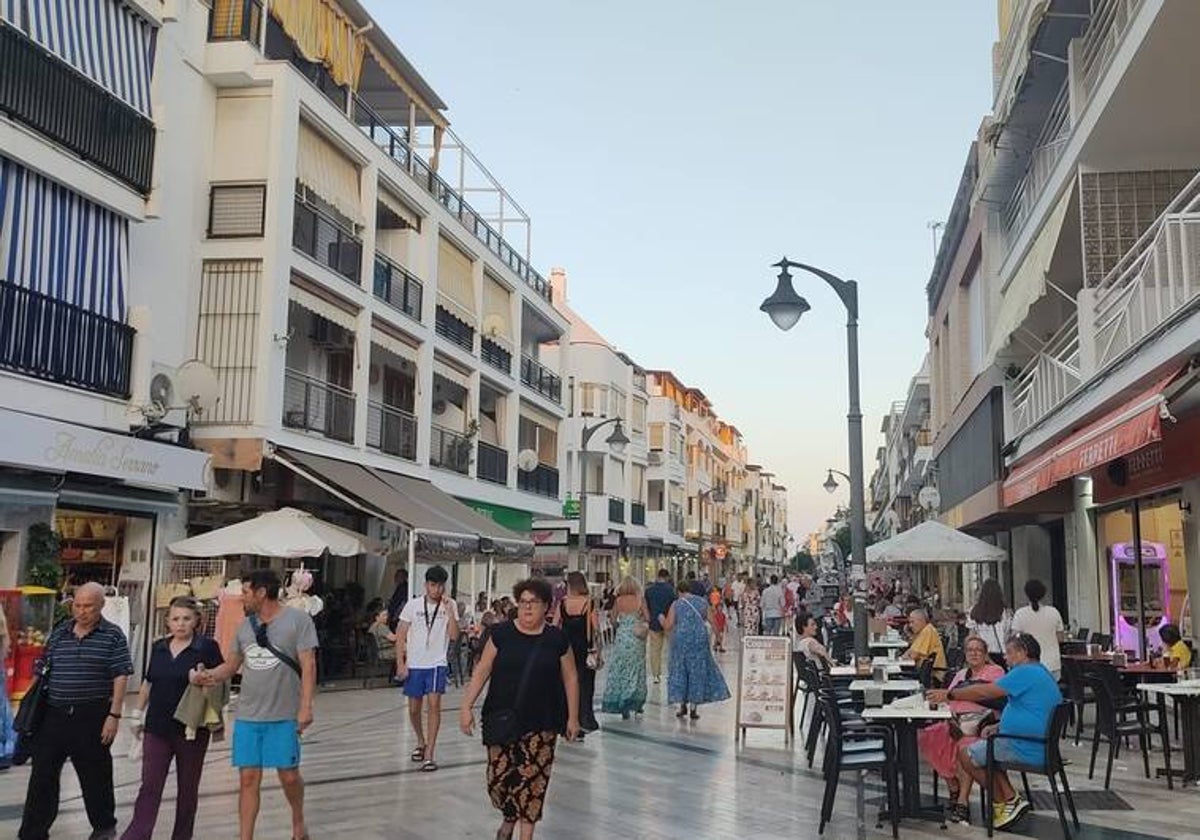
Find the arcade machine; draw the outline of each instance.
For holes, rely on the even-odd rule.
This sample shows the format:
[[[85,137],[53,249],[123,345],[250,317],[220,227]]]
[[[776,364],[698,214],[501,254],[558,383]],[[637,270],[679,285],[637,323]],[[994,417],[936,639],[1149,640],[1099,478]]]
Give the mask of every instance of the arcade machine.
[[[1137,574],[1135,547],[1133,543],[1115,543],[1108,549],[1112,576],[1111,586],[1114,620],[1114,648],[1137,651],[1140,656],[1138,624],[1139,620]],[[1147,648],[1161,647],[1159,628],[1172,620],[1169,614],[1170,592],[1168,558],[1164,544],[1142,541],[1142,569]]]

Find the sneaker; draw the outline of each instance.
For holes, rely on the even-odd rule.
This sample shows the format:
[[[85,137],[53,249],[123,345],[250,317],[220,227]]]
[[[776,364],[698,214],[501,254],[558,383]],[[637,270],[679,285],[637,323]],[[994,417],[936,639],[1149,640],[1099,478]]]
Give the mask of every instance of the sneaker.
[[[1004,828],[1013,824],[1028,812],[1031,806],[1028,802],[1018,795],[1009,801],[995,804],[993,814],[993,826],[998,829]]]
[[[955,824],[970,824],[969,811],[969,806],[958,802],[953,802],[948,806],[946,814],[948,822]]]

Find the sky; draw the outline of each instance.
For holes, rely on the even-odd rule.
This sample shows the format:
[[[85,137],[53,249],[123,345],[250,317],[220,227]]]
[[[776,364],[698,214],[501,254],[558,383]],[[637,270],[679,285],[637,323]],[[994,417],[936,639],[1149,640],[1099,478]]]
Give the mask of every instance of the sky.
[[[903,399],[927,349],[925,287],[934,257],[929,223],[947,218],[968,148],[992,99],[991,52],[996,36],[996,4],[987,0],[829,2],[825,0],[650,0],[485,2],[480,0],[364,0],[380,25],[448,106],[450,125],[532,217],[532,262],[547,278],[552,265],[567,269],[569,304],[613,344],[646,368],[669,370],[710,397],[719,416],[742,431],[753,463],[763,464],[788,488],[790,528],[799,540],[849,499],[844,484],[832,497],[821,487],[828,467],[848,471],[845,313],[835,293],[814,277],[797,276],[796,289],[813,307],[789,333],[780,332],[757,307],[776,285],[772,264],[783,255],[858,281],[866,479],[870,479],[882,416],[893,401]]]

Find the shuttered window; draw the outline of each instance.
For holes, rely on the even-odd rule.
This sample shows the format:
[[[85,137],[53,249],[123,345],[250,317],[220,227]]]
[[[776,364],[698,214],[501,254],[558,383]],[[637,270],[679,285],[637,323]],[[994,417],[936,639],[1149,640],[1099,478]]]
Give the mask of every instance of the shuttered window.
[[[215,238],[260,237],[264,234],[266,186],[262,184],[249,185],[213,185],[211,189],[208,237]]]
[[[193,424],[252,424],[256,391],[260,290],[262,265],[260,260],[211,260],[204,263],[202,270],[195,355],[215,371],[220,387],[220,400]]]
[[[483,282],[483,318],[481,326],[482,333],[490,337],[502,339],[511,345],[513,338],[511,311],[509,291],[493,278],[485,274]]]

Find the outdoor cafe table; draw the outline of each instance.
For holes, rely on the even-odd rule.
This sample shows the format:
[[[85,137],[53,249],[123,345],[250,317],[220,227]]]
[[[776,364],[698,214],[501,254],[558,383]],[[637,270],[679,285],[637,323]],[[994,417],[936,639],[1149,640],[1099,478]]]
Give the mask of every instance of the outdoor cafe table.
[[[889,680],[885,682],[876,682],[870,679],[858,679],[850,683],[848,687],[851,692],[865,692],[878,689],[890,693],[901,693],[912,694],[923,690],[920,681],[907,679]]]
[[[1178,705],[1182,722],[1182,747],[1184,762],[1182,773],[1184,784],[1200,783],[1200,681],[1186,681],[1175,683],[1153,682],[1137,684],[1137,690],[1157,696],[1160,716],[1165,714],[1165,697],[1172,697]],[[1166,770],[1160,770],[1159,775],[1167,774],[1170,785],[1171,770],[1168,753]]]
[[[886,666],[888,675],[899,674],[905,668],[911,668],[916,666],[911,660],[892,660],[888,661],[880,660],[873,663],[872,667],[876,664],[881,664]],[[834,665],[829,670],[830,676],[834,678],[856,677],[863,676],[858,671],[855,665]]]
[[[932,709],[924,702],[916,706],[898,705],[904,701],[897,701],[879,708],[865,708],[861,715],[867,721],[878,721],[891,726],[895,734],[896,749],[903,786],[901,802],[901,815],[905,817],[946,822],[943,808],[926,808],[921,805],[920,782],[921,775],[918,756],[917,731],[922,725],[951,719],[952,714],[947,705],[943,704],[936,709]]]
[[[868,640],[868,647],[872,650],[879,650],[883,651],[892,650],[906,650],[911,644],[903,639],[895,638],[885,638],[879,639],[877,638]]]

